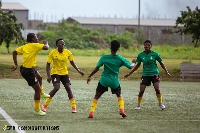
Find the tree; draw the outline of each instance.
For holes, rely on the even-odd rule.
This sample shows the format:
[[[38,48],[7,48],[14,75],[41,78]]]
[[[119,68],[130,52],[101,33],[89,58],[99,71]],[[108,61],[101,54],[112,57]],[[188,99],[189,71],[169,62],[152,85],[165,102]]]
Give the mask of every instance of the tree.
[[[198,9],[198,5],[193,12],[188,5],[187,7],[186,6],[187,10],[188,11],[181,11],[181,17],[178,17],[176,20],[176,24],[175,28],[178,29],[174,32],[179,33],[182,35],[183,34],[187,34],[185,35],[191,34],[192,36],[192,43],[194,43],[194,46],[197,47],[198,47],[198,42],[200,42],[200,9]],[[180,27],[180,25],[183,25],[183,27]]]
[[[7,12],[2,10],[1,8],[2,4],[1,0],[0,1],[0,46],[4,41],[6,44],[6,46],[9,54],[9,48],[11,41],[15,40],[16,43],[23,42],[24,42],[24,39],[22,35],[21,30],[25,29],[24,28],[22,23],[18,23],[15,14],[12,10],[10,10]]]

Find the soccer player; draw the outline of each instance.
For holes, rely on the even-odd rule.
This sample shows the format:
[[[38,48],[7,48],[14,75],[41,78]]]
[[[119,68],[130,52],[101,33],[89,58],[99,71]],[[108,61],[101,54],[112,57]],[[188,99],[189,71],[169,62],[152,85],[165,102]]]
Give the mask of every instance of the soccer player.
[[[144,43],[144,51],[140,53],[137,57],[136,63],[137,62],[136,66],[130,72],[123,77],[127,78],[129,76],[140,67],[141,63],[143,63],[143,68],[141,80],[140,86],[140,90],[138,96],[138,104],[135,109],[138,110],[141,108],[141,103],[143,94],[145,90],[146,86],[150,86],[152,81],[155,91],[156,91],[156,95],[159,103],[159,106],[162,110],[166,108],[165,107],[162,102],[162,95],[159,88],[160,79],[159,72],[156,62],[157,61],[158,61],[160,65],[165,71],[168,76],[170,76],[170,75],[167,69],[162,61],[162,59],[158,53],[154,51],[151,50],[152,46],[152,44],[150,40],[146,40]]]
[[[50,103],[53,97],[59,89],[60,87],[60,81],[63,84],[68,94],[68,97],[70,101],[72,108],[72,113],[76,113],[77,112],[76,107],[76,103],[74,98],[73,93],[70,87],[71,84],[68,72],[68,67],[67,62],[69,61],[72,66],[83,76],[84,76],[84,73],[81,71],[79,69],[75,64],[73,54],[67,49],[65,49],[65,43],[63,39],[58,39],[57,38],[56,43],[57,48],[51,51],[48,56],[47,59],[46,69],[47,77],[47,81],[50,83],[52,81],[54,88],[50,91],[49,96],[50,94],[50,98],[47,98],[42,106],[42,110],[45,112],[47,111],[47,107]],[[52,67],[50,72],[50,65],[52,62]]]
[[[111,54],[103,55],[99,60],[96,66],[87,79],[87,83],[88,85],[91,80],[91,77],[98,71],[101,66],[104,66],[104,68],[99,81],[96,89],[96,93],[93,100],[92,101],[88,118],[93,118],[94,116],[95,109],[97,105],[98,100],[104,92],[108,91],[108,87],[112,88],[111,89],[112,94],[116,94],[117,98],[118,98],[119,112],[122,117],[127,117],[127,116],[124,110],[124,102],[123,98],[121,94],[121,88],[120,83],[118,77],[120,67],[124,66],[130,69],[134,66],[135,61],[133,58],[132,63],[133,61],[132,65],[128,60],[121,56],[117,54],[118,49],[120,48],[120,44],[117,40],[113,40],[111,43],[111,48],[110,46],[111,52]]]
[[[37,115],[45,115],[46,113],[40,110],[40,97],[44,97],[45,98],[49,97],[49,95],[44,93],[44,90],[42,84],[42,77],[38,71],[34,68],[36,65],[36,61],[37,53],[42,50],[48,50],[49,48],[48,42],[44,40],[44,44],[42,44],[38,43],[38,39],[36,34],[32,33],[29,33],[27,36],[27,41],[28,43],[24,45],[19,47],[15,50],[13,52],[13,60],[14,62],[13,71],[17,69],[18,65],[17,59],[17,55],[22,54],[23,56],[22,64],[20,67],[20,72],[23,78],[27,81],[28,85],[32,87],[33,88],[35,92],[34,99],[34,110],[35,108],[34,114]]]

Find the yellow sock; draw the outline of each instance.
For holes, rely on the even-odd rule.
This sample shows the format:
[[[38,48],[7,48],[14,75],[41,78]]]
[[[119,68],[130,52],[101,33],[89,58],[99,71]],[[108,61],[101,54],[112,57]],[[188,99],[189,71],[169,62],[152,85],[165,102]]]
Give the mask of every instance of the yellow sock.
[[[94,112],[97,105],[98,100],[94,99],[93,98],[92,103],[90,108],[90,112]]]
[[[76,103],[74,98],[71,98],[70,101],[72,108],[76,108]]]
[[[34,109],[38,111],[39,109],[40,111],[40,100],[34,100]]]
[[[161,94],[156,94],[159,104],[163,103],[162,102],[162,94],[160,93]]]
[[[48,106],[50,103],[52,99],[52,97],[48,98],[47,98],[44,103],[45,106]]]
[[[118,97],[118,104],[120,109],[124,109],[124,102],[123,97]]]
[[[138,105],[140,106],[142,99],[143,98],[138,96]]]
[[[44,89],[42,85],[40,87],[40,93],[43,94],[44,93]]]

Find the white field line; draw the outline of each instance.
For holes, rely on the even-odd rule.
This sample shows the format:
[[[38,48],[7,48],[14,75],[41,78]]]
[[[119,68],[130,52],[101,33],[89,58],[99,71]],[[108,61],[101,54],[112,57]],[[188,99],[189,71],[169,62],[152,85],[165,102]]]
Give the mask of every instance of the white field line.
[[[18,126],[18,124],[5,112],[0,106],[0,114],[6,119],[3,121],[7,121],[10,125],[11,126],[19,127]],[[17,128],[15,128],[15,131],[18,133],[25,133],[25,131],[21,130],[20,130]]]

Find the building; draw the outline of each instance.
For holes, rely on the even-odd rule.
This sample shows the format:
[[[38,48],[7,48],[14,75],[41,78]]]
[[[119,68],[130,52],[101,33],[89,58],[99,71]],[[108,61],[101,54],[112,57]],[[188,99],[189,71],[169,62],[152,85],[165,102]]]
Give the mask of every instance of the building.
[[[155,44],[182,44],[191,43],[192,39],[190,35],[189,36],[181,35],[177,33],[174,33],[175,29],[174,28],[176,21],[177,20],[171,19],[140,19],[140,24],[138,24],[138,19],[134,18],[108,18],[100,17],[102,18],[82,17],[70,17],[65,20],[70,23],[76,22],[79,23],[82,27],[91,29],[95,29],[100,28],[105,29],[106,33],[111,33],[120,34],[126,30],[130,31],[136,34],[138,34],[140,29],[143,40],[144,39],[149,39]],[[6,2],[2,3],[2,10],[6,11],[10,10],[14,11],[19,22],[20,22],[24,25],[25,29],[23,32],[23,36],[27,36],[26,35],[29,31],[29,29],[35,29],[36,34],[37,33],[42,30],[45,30],[46,28],[42,29],[37,27],[39,26],[37,25],[43,24],[43,20],[29,20],[28,17],[29,9],[26,8],[19,3],[4,3]],[[46,23],[46,25],[56,25],[56,23]]]
[[[139,28],[141,31],[141,33],[144,39],[148,39],[157,44],[178,44],[191,43],[191,37],[186,36],[178,34],[179,33],[174,33],[175,29],[174,28],[176,21],[177,20],[169,19],[140,19],[140,25],[138,25],[138,19],[130,18],[127,19],[123,18],[100,18],[80,17],[68,17],[66,21],[70,23],[76,22],[80,24],[82,27],[87,28],[93,29],[102,28],[106,30],[106,33],[112,33],[119,34],[127,30],[137,34]]]
[[[28,17],[29,9],[25,8],[24,6],[19,3],[7,3],[3,2],[2,5],[1,9],[4,11],[6,11],[13,10],[15,14],[16,18],[17,16],[18,21],[22,23],[24,25],[25,29],[28,29],[29,25],[28,27]]]

